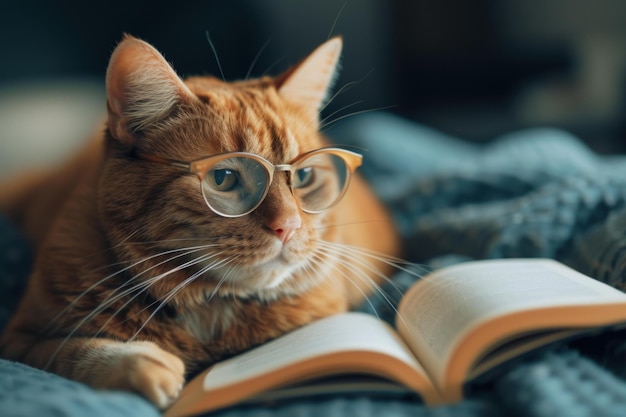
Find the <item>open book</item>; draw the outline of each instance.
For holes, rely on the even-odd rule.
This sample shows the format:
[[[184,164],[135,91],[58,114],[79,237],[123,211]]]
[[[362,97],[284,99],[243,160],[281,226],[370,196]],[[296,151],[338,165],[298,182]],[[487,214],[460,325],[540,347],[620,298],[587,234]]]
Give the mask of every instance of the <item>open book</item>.
[[[183,417],[243,402],[297,395],[313,392],[340,392],[351,389],[417,393],[428,405],[462,400],[464,385],[504,362],[542,346],[597,329],[622,326],[626,321],[626,294],[579,273],[555,261],[542,259],[510,259],[470,262],[443,268],[426,276],[411,287],[400,302],[395,329],[373,316],[361,313],[346,313],[322,319],[240,355],[216,364],[193,379],[183,390],[178,400],[166,412],[165,417]]]

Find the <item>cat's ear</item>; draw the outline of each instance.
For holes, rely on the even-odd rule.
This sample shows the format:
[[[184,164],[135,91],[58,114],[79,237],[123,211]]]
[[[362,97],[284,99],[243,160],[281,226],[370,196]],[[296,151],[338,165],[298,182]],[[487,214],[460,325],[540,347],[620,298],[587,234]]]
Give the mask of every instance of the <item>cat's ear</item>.
[[[182,103],[192,101],[195,97],[159,52],[149,44],[127,34],[113,52],[107,70],[106,81],[108,116],[108,126],[112,136],[128,146],[134,146],[142,131],[152,124],[161,122],[171,115],[175,107]]]
[[[305,59],[301,63],[284,74],[277,79],[277,86],[279,93],[284,99],[302,106],[318,124],[319,118],[319,113],[326,99],[334,81],[342,48],[342,38],[334,37],[317,48]]]

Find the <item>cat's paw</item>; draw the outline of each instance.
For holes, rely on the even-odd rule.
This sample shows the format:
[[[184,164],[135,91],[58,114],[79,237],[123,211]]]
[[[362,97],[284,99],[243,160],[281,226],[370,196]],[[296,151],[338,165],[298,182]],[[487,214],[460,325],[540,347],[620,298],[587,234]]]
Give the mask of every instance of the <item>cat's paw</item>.
[[[99,384],[102,388],[127,390],[137,392],[151,401],[158,407],[163,409],[169,406],[178,396],[184,384],[185,366],[181,359],[174,355],[165,351],[152,342],[129,342],[115,348],[115,356],[111,362],[112,366],[107,375]]]

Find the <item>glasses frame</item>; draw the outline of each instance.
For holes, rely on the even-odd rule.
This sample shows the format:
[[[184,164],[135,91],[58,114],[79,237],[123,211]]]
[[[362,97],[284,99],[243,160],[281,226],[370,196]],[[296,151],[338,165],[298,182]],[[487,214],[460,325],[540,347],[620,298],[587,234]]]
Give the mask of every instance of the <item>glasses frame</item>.
[[[324,154],[334,155],[342,159],[345,163],[347,168],[346,181],[341,192],[331,205],[321,210],[308,210],[300,206],[297,197],[296,201],[300,209],[307,213],[316,214],[323,212],[335,206],[342,200],[350,185],[351,177],[355,171],[362,163],[363,156],[359,153],[336,147],[324,147],[301,154],[286,164],[274,164],[261,156],[247,152],[228,152],[215,154],[190,161],[175,160],[161,157],[154,155],[135,152],[133,156],[142,160],[168,165],[186,173],[199,177],[201,193],[206,204],[213,212],[223,217],[232,218],[240,217],[250,214],[262,204],[268,193],[276,172],[290,172],[290,192],[295,196],[291,179],[295,174],[299,162],[312,156]],[[250,209],[244,213],[235,215],[223,213],[212,206],[207,199],[202,182],[211,168],[221,161],[235,157],[244,157],[253,159],[263,166],[267,175],[267,184],[263,194],[257,203]]]

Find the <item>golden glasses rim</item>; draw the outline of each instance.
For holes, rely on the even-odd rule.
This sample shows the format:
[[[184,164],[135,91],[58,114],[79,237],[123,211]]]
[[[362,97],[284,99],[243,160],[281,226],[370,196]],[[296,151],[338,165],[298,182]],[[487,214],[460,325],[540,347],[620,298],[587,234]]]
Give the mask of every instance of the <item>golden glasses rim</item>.
[[[200,189],[206,204],[213,212],[223,217],[234,218],[248,215],[258,208],[266,198],[273,180],[275,172],[286,171],[293,175],[298,163],[315,155],[330,154],[340,157],[345,162],[347,169],[347,177],[342,190],[333,203],[321,210],[311,210],[301,207],[297,198],[296,201],[302,211],[312,214],[316,214],[326,211],[338,204],[343,198],[349,187],[351,177],[357,168],[361,165],[363,156],[356,152],[334,146],[315,149],[301,154],[286,164],[274,164],[262,156],[248,152],[224,152],[202,157],[191,161],[185,161],[165,158],[147,153],[136,152],[132,155],[138,159],[168,165],[198,177],[200,181]],[[231,214],[225,213],[213,207],[206,197],[202,183],[209,170],[219,162],[234,157],[244,157],[253,159],[263,166],[268,176],[264,192],[257,202],[252,208],[241,214]]]

